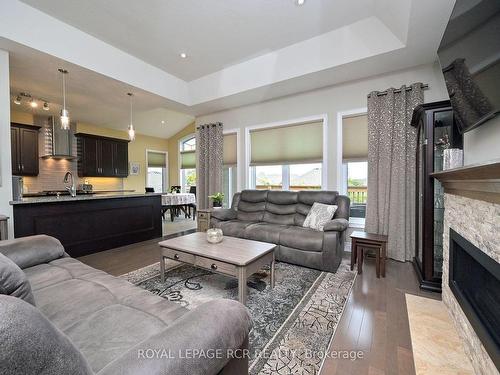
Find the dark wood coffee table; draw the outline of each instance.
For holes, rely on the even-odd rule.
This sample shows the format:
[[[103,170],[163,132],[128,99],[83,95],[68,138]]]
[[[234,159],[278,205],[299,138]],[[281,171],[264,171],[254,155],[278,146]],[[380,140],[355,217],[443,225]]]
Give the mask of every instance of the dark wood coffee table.
[[[380,276],[385,277],[386,250],[388,238],[386,235],[374,234],[358,231],[354,231],[350,236],[352,241],[351,254],[351,270],[353,270],[355,262],[357,265],[358,274],[362,273],[363,254],[363,250],[370,249],[375,250],[376,258],[376,274],[378,279]]]
[[[271,289],[275,287],[275,273],[274,269],[275,261],[274,251],[277,245],[262,242],[231,237],[224,237],[222,242],[215,244],[208,243],[205,232],[198,232],[187,235],[174,238],[160,242],[160,256],[161,278],[163,283],[165,272],[165,258],[171,259],[222,274],[238,278],[239,301],[245,305],[247,294],[247,277],[259,271],[265,265],[270,264]]]

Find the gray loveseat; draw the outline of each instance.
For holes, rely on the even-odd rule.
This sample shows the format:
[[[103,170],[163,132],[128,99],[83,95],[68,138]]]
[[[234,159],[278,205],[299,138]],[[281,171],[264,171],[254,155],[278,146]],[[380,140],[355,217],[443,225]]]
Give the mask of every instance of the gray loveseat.
[[[334,191],[302,191],[296,192],[286,191],[244,190],[240,193],[236,193],[233,198],[231,209],[214,209],[211,214],[211,226],[222,229],[224,235],[277,244],[276,258],[281,261],[335,273],[341,261],[345,237],[345,232],[348,227],[350,201],[348,197],[341,195]],[[314,202],[338,206],[333,219],[326,224],[323,232],[303,227],[304,221]]]
[[[0,374],[72,374],[190,374],[248,374],[248,359],[236,350],[247,347],[251,321],[246,308],[238,302],[229,300],[216,300],[206,303],[191,311],[133,285],[124,280],[94,269],[67,255],[59,241],[49,236],[35,236],[0,242]]]

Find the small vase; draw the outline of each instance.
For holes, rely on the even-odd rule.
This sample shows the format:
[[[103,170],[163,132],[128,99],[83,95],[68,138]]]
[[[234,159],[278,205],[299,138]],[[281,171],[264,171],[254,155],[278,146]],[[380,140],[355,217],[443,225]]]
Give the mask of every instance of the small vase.
[[[223,239],[223,233],[221,229],[217,228],[211,228],[206,231],[207,240],[208,242],[213,244],[220,243]]]

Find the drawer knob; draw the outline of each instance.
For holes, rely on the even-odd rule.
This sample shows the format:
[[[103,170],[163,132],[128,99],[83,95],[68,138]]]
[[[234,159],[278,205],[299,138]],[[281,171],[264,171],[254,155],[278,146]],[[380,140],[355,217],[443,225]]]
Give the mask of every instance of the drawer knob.
[[[217,265],[216,264],[212,264],[211,267],[211,269],[216,270],[217,269]]]
[[[178,254],[175,254],[174,257],[175,260],[178,260],[179,258]]]

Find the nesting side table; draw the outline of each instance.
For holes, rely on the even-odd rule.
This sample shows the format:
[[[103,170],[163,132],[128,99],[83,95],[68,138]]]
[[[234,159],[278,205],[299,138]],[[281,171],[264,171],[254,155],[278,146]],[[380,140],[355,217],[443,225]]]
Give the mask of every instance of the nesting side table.
[[[351,253],[351,270],[353,270],[355,262],[357,265],[358,274],[362,274],[363,251],[368,249],[375,250],[376,258],[376,274],[378,279],[380,276],[385,277],[386,256],[388,236],[384,235],[374,234],[358,231],[354,231],[351,235],[352,244]]]

